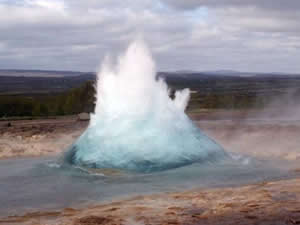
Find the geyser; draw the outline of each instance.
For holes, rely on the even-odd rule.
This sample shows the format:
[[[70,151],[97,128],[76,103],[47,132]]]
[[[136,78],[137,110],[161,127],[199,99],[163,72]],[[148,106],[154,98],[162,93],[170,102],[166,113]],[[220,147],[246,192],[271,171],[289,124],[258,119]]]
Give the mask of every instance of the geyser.
[[[88,128],[67,152],[66,161],[73,164],[94,168],[113,168],[141,172],[159,171],[179,167],[198,162],[210,162],[224,157],[226,154],[218,144],[206,136],[186,115],[184,111],[187,105],[190,94],[188,89],[176,91],[174,100],[169,97],[169,91],[165,81],[156,77],[156,68],[149,50],[143,41],[139,40],[131,44],[125,53],[118,60],[117,64],[113,66],[109,61],[105,60],[98,75],[95,113],[91,115],[91,120]]]

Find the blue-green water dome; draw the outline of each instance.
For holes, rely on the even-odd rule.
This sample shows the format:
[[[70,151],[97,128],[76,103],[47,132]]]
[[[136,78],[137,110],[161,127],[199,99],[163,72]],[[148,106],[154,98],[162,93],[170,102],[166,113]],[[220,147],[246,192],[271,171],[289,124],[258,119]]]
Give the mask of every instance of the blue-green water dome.
[[[194,163],[212,162],[224,158],[226,154],[221,146],[205,135],[186,115],[184,111],[188,103],[190,93],[188,89],[177,91],[173,100],[169,96],[169,91],[165,81],[156,79],[156,69],[150,53],[143,41],[137,41],[130,45],[125,54],[119,58],[118,64],[113,68],[109,62],[105,61],[98,76],[97,89],[97,97],[95,113],[91,115],[90,125],[80,138],[74,143],[67,153],[65,158],[68,163],[93,168],[113,168],[141,172],[148,172],[159,171],[183,166]]]

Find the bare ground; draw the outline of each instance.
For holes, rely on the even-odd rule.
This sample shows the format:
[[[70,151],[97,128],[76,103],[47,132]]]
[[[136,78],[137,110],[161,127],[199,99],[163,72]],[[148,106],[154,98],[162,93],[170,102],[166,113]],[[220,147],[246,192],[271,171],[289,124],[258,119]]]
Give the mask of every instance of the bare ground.
[[[165,193],[148,196],[142,196],[131,199],[79,209],[67,208],[61,211],[39,212],[0,219],[0,224],[49,225],[57,224],[62,225],[97,225],[101,224],[114,225],[122,224],[126,225],[153,224],[206,224],[262,224],[266,225],[283,224],[300,224],[300,179],[293,179],[274,182],[260,183],[242,187],[202,190],[194,190],[178,193]],[[294,172],[300,174],[300,167],[298,163],[300,158],[300,143],[299,139],[300,121],[246,121],[242,119],[228,120],[210,120],[210,113],[205,115],[205,121],[198,117],[193,119],[201,119],[197,123],[205,133],[212,137],[225,147],[227,151],[245,154],[265,159],[275,158],[289,161],[293,166]],[[4,159],[9,157],[55,155],[59,154],[71,144],[87,127],[88,123],[77,121],[76,117],[66,117],[61,119],[51,120],[23,121],[12,121],[10,127],[7,122],[0,122],[0,157]]]
[[[233,120],[225,120],[221,121],[198,121],[197,124],[207,135],[213,138],[218,142],[229,152],[239,153],[262,159],[272,160],[274,159],[283,160],[287,160],[291,162],[300,160],[300,121],[282,121],[276,120],[272,121],[250,120],[237,121]]]
[[[96,206],[92,206],[81,210],[70,208],[66,208],[62,211],[42,212],[31,213],[23,216],[13,216],[0,220],[0,224],[49,225],[99,225],[103,224],[108,225],[138,225],[142,224],[153,225],[170,224],[177,225],[181,224],[190,225],[202,225],[218,224],[235,225],[244,224],[267,225],[284,224],[289,225],[300,224],[300,179],[295,179],[276,182],[268,182],[237,188],[232,188],[204,190],[194,190],[178,193],[161,194],[149,196],[142,196],[131,199]]]
[[[245,120],[245,115],[249,115],[243,111],[239,112],[222,111],[220,112],[209,112],[201,113],[197,115],[192,115],[192,117],[203,131],[218,142],[229,152],[240,153],[266,159],[273,158],[283,159],[293,161],[300,159],[300,143],[299,139],[300,129],[300,120],[294,120],[290,121],[284,120]],[[36,156],[57,155],[66,150],[88,126],[88,122],[84,121],[78,121],[76,116],[68,116],[55,119],[8,121],[0,121],[0,158],[23,157]]]
[[[66,117],[63,117],[56,119],[28,120],[8,121],[0,121],[0,159],[16,157],[29,157],[36,156],[57,155],[66,150],[86,128],[89,122],[78,121],[76,116],[70,116]]]

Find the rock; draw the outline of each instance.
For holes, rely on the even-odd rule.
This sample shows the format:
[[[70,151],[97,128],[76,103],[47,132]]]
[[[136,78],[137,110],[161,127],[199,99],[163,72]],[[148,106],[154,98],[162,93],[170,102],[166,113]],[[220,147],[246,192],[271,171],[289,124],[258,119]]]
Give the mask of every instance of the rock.
[[[22,141],[23,137],[22,139],[22,136],[16,136],[16,139],[20,141]]]
[[[87,113],[82,113],[78,114],[78,120],[81,121],[86,121],[90,120],[90,115]]]
[[[288,160],[297,160],[298,157],[299,159],[299,153],[295,152],[291,152],[287,154],[285,158]]]
[[[112,222],[112,220],[108,218],[95,216],[87,216],[82,218],[81,218],[76,221],[75,224],[78,225],[97,225],[106,224]]]
[[[300,168],[297,168],[293,170],[295,171],[293,172],[300,173]]]

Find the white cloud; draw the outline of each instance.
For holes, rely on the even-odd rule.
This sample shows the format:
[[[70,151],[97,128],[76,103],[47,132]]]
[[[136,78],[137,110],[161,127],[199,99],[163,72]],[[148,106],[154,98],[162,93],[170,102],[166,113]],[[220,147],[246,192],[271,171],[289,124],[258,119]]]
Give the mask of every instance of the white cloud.
[[[49,10],[64,11],[66,6],[65,7],[65,2],[61,0],[62,1],[56,0],[26,0],[24,3],[29,6],[36,7],[44,8]]]
[[[163,70],[191,69],[202,70],[211,70],[227,68],[248,71],[275,71],[284,68],[292,72],[300,72],[300,64],[295,62],[300,56],[299,50],[300,16],[294,9],[289,10],[286,5],[284,11],[278,10],[278,5],[274,7],[269,7],[264,0],[256,6],[238,3],[233,0],[227,6],[223,0],[214,1],[204,9],[198,9],[199,4],[206,1],[190,1],[190,5],[186,8],[185,1],[177,1],[176,10],[160,3],[158,0],[67,0],[63,1],[55,0],[19,0],[18,4],[0,3],[0,68],[22,68],[94,70],[107,52],[114,54],[123,49],[137,34],[142,34],[153,49],[159,68]],[[192,10],[187,12],[187,8]],[[196,6],[197,10],[192,8]]]

